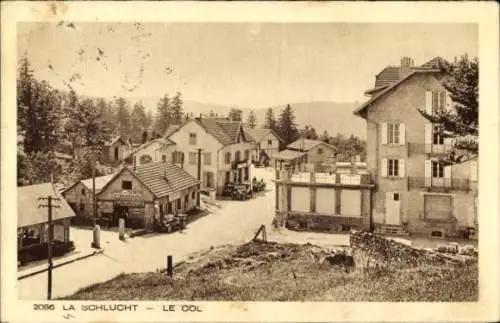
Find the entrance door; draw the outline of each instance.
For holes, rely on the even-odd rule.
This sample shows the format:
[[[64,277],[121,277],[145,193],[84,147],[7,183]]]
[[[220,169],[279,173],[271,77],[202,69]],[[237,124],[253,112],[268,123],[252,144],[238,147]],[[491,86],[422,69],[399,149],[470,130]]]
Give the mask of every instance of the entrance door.
[[[394,192],[387,192],[386,195],[386,224],[393,225],[400,225],[400,193]]]

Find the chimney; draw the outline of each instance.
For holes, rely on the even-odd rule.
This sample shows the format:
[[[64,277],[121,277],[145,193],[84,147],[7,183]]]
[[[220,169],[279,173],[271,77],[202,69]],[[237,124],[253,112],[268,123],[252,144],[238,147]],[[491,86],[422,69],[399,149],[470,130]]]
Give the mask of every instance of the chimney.
[[[409,68],[413,67],[414,63],[413,59],[405,56],[401,58],[401,67],[405,67]]]

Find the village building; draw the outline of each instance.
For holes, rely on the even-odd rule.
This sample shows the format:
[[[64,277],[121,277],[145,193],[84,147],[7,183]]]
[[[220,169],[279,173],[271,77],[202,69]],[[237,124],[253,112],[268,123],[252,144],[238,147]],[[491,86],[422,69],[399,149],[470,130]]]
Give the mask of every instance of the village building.
[[[253,163],[257,162],[261,164],[270,163],[268,164],[273,164],[274,158],[279,152],[281,147],[284,143],[284,141],[274,130],[267,128],[256,128],[244,127],[244,131],[247,138],[253,142],[254,146],[251,152],[251,158]]]
[[[129,146],[129,143],[124,140],[121,136],[116,136],[104,144],[103,150],[100,156],[100,162],[105,165],[116,165],[122,162],[124,158],[124,153]]]
[[[443,59],[436,58],[420,66],[415,67],[411,58],[403,57],[400,66],[385,67],[376,77],[374,88],[365,92],[371,98],[353,112],[367,122],[367,166],[376,186],[373,205],[373,223],[383,232],[408,232],[451,236],[467,230],[477,229],[477,160],[472,160],[459,164],[448,166],[439,161],[453,147],[453,138],[448,138],[438,124],[433,124],[419,112],[418,108],[425,109],[427,114],[431,114],[438,108],[449,109],[453,103],[441,82],[443,75],[439,67]]]
[[[62,194],[70,206],[74,211],[77,217],[84,218],[92,218],[94,215],[93,208],[93,181],[91,177],[90,179],[82,180],[75,183],[64,190]],[[99,176],[95,178],[95,184],[96,194],[99,194],[102,188],[113,178],[114,174],[110,174],[112,175]]]
[[[110,217],[112,225],[117,223],[120,217],[126,218],[126,227],[153,229],[156,222],[163,221],[166,214],[173,214],[188,213],[199,206],[199,181],[177,166],[167,161],[160,161],[134,166],[124,167],[109,180],[101,189],[97,197],[97,202],[100,216]]]
[[[283,168],[284,164],[288,167],[290,166],[296,169],[303,169],[302,166],[308,164],[314,165],[320,169],[323,165],[330,165],[335,163],[335,158],[337,149],[333,146],[322,141],[301,138],[286,146],[286,149],[275,155],[275,168]]]
[[[176,144],[167,138],[161,138],[157,139],[154,139],[141,145],[126,156],[124,160],[128,164],[143,165],[151,162],[164,161],[168,161],[172,162],[173,158],[172,154],[175,150]]]
[[[225,183],[230,182],[242,182],[251,180],[251,160],[250,153],[254,146],[252,142],[247,138],[242,127],[242,122],[236,121],[231,121],[227,118],[212,118],[200,117],[188,120],[170,134],[169,139],[176,143],[176,159],[174,163],[179,164],[192,176],[200,179],[202,188],[207,189],[215,189],[217,194],[221,194]]]
[[[53,240],[55,245],[56,253],[68,251],[70,240],[70,219],[76,215],[59,191],[50,183],[41,184],[17,187],[17,215],[18,253],[21,261],[40,257],[40,253],[47,249],[42,246],[48,242],[48,208],[41,205],[47,205],[48,201],[39,199],[51,196],[56,199],[51,201],[56,207],[52,208]]]
[[[372,230],[372,215],[371,210],[372,192],[374,188],[369,174],[363,172],[355,173],[315,172],[314,169],[309,171],[295,171],[291,168],[276,170],[276,200],[275,225],[280,226],[285,226],[292,229],[306,230],[337,231],[353,229]]]

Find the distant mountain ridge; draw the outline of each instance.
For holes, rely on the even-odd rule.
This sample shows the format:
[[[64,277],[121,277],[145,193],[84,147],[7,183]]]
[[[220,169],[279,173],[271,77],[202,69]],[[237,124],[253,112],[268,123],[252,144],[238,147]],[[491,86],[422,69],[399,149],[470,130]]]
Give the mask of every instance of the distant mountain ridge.
[[[366,124],[364,120],[354,115],[352,112],[363,103],[359,102],[342,102],[320,101],[313,101],[309,102],[293,102],[289,103],[294,113],[296,122],[299,128],[302,128],[306,125],[310,125],[315,128],[318,135],[322,134],[325,129],[331,136],[335,136],[338,132],[347,136],[353,134],[364,140],[366,139]],[[213,103],[206,103],[184,99],[184,111],[191,113],[196,117],[202,114],[207,114],[212,111],[220,116],[227,116],[231,108],[237,108],[243,110],[243,118],[245,121],[251,109],[243,106],[225,105]],[[132,107],[135,102],[141,101],[147,110],[151,110],[155,113],[157,104],[160,98],[148,97],[126,97]],[[267,108],[254,109],[257,119],[257,125],[262,126],[266,114]],[[273,107],[274,115],[278,118],[281,111],[287,103]],[[107,98],[109,101],[113,98]]]

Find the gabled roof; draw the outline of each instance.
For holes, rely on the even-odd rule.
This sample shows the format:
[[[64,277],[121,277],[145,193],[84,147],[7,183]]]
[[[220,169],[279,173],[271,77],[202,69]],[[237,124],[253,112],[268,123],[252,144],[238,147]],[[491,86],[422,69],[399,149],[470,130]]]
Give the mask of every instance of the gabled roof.
[[[354,114],[361,117],[362,112],[369,106],[371,105],[379,99],[413,76],[420,73],[436,73],[440,72],[440,70],[434,69],[416,69],[398,81],[389,86],[371,98],[359,107],[353,111]]]
[[[273,134],[279,141],[284,142],[284,140],[273,130],[269,128],[256,128],[244,127],[243,129],[246,135],[247,139],[253,141],[257,143],[261,142],[269,133]]]
[[[168,137],[172,136],[172,134],[178,131],[183,128],[186,123],[191,122],[195,122],[203,128],[218,141],[224,146],[234,144],[238,142],[240,136],[243,136],[244,140],[247,141],[247,139],[242,129],[242,121],[232,121],[227,118],[210,118],[196,117],[198,118],[191,119],[187,121],[172,132]]]
[[[165,196],[171,193],[179,191],[199,184],[200,182],[185,171],[179,167],[169,162],[158,161],[140,165],[135,167],[123,167],[101,190],[102,193],[110,183],[120,176],[123,172],[127,170],[153,194],[157,198]]]
[[[324,142],[325,141],[306,139],[299,139],[286,146],[288,149],[306,151],[308,151],[314,147],[321,144],[327,145],[335,150],[337,150],[335,147],[329,144]],[[303,142],[300,141],[304,140],[303,141]]]
[[[164,137],[163,138],[159,138],[151,140],[141,145],[133,150],[124,157],[124,159],[126,159],[131,156],[135,154],[139,151],[146,148],[153,143],[159,143],[165,145],[175,145],[175,144],[171,139]]]
[[[116,136],[110,140],[106,142],[105,141],[105,146],[110,146],[117,142],[117,141],[121,141],[124,145],[128,145],[128,143],[120,136]]]
[[[167,138],[181,126],[179,125],[170,125],[165,132],[165,135],[164,133],[163,138]]]
[[[103,176],[96,177],[95,180],[96,194],[98,194],[101,190],[113,177],[117,173]],[[93,187],[92,178],[88,178],[90,179],[81,180],[74,183],[68,187],[63,190],[62,189],[62,194],[66,194],[65,193],[73,188],[80,183],[82,183],[88,190],[92,191]]]
[[[59,199],[60,200],[53,201],[54,205],[58,205],[60,207],[52,209],[52,219],[53,221],[76,216],[74,212],[61,194],[52,183],[44,183],[42,184],[18,187],[17,190],[17,202],[18,208],[17,213],[18,228],[44,223],[48,222],[48,212],[47,208],[40,207],[38,205],[47,204],[47,200],[38,200],[39,197],[47,197],[50,195]]]

